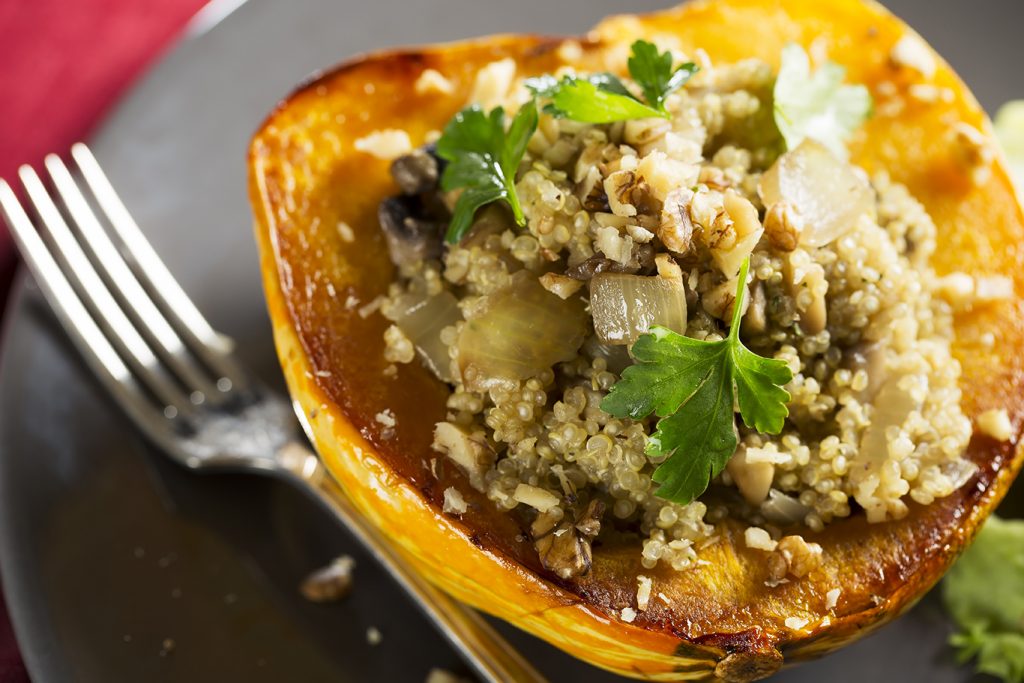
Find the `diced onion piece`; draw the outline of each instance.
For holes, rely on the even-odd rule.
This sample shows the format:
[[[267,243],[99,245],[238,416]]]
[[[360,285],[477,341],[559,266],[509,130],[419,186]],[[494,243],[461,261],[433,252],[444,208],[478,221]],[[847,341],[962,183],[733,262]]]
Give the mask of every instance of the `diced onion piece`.
[[[614,345],[632,344],[642,334],[648,331],[652,325],[660,325],[681,333],[685,332],[687,321],[687,310],[684,289],[681,282],[664,278],[605,272],[596,274],[590,281],[591,307],[596,334],[603,343]]]
[[[856,373],[862,370],[866,373],[868,381],[866,386],[855,394],[859,401],[863,403],[868,403],[872,402],[882,386],[886,383],[889,373],[886,360],[888,347],[882,341],[868,342],[863,341],[848,350],[846,364],[852,373]]]
[[[559,504],[560,500],[559,497],[547,490],[534,486],[526,484],[519,484],[513,494],[513,499],[520,503],[528,505],[543,513],[547,512]]]
[[[765,206],[770,206],[780,201],[788,202],[802,219],[804,227],[800,237],[801,244],[813,247],[826,245],[852,229],[861,215],[871,212],[874,199],[870,186],[846,163],[836,158],[826,147],[808,138],[795,149],[781,156],[760,179],[759,193]]]
[[[427,367],[439,378],[447,383],[452,381],[448,348],[441,340],[441,332],[445,327],[456,324],[462,317],[455,298],[448,290],[430,298],[410,293],[399,299],[391,312],[394,322],[413,343]]]
[[[727,470],[743,497],[752,505],[757,505],[763,502],[767,497],[772,486],[775,470],[774,464],[763,460],[759,462],[753,461],[748,457],[749,451],[745,448],[740,448],[729,461],[727,465]]]
[[[459,368],[463,383],[469,391],[486,391],[493,387],[502,386],[537,376],[557,363],[573,359],[582,343],[586,332],[586,315],[582,301],[577,296],[565,301],[545,290],[534,276],[516,277],[511,286],[490,296],[482,314],[466,322],[457,341]]]
[[[767,500],[760,505],[760,512],[768,521],[775,524],[784,525],[801,523],[812,510],[802,504],[795,498],[773,488],[769,492]]]
[[[889,427],[901,427],[912,411],[919,410],[922,404],[921,398],[902,381],[907,375],[896,374],[889,376],[881,386],[874,398],[870,424],[862,436],[855,463],[869,463],[877,465],[889,459],[889,439],[887,433]],[[871,467],[856,471],[869,471],[875,469]]]
[[[627,348],[620,345],[603,344],[595,334],[587,337],[582,348],[583,353],[592,358],[604,358],[608,370],[620,376],[623,370],[633,363]]]

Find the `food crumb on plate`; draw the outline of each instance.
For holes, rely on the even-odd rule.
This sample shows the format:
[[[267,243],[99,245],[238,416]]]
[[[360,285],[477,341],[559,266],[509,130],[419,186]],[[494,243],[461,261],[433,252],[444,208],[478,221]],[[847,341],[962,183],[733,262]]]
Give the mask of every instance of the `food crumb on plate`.
[[[351,592],[353,584],[353,571],[355,567],[355,561],[351,556],[341,555],[333,560],[330,564],[311,573],[304,579],[300,586],[300,591],[304,598],[312,602],[320,603],[336,601],[346,596]]]
[[[438,668],[431,669],[426,678],[424,683],[468,683],[468,679],[459,676],[447,670]]]
[[[175,650],[176,646],[176,642],[171,638],[165,638],[161,644],[161,648],[159,654],[161,657],[165,657],[171,654]]]
[[[467,511],[468,507],[466,502],[461,493],[455,487],[449,487],[444,491],[443,512],[450,514],[462,515]]]
[[[393,428],[396,426],[397,422],[393,412],[389,409],[385,409],[375,415],[374,420],[386,428]]]

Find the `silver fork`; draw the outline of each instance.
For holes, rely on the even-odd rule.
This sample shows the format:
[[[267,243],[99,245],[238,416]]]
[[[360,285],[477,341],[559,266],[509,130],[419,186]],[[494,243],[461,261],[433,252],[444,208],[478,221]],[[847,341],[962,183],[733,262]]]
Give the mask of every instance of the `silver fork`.
[[[91,369],[143,434],[172,459],[194,470],[242,470],[274,475],[301,488],[323,503],[375,556],[482,680],[492,683],[544,681],[543,677],[477,613],[440,591],[414,571],[383,536],[360,515],[296,430],[295,415],[309,434],[303,413],[281,396],[267,390],[232,358],[232,340],[214,331],[164,265],[129,214],[89,149],[78,143],[70,149],[79,177],[55,154],[45,157],[51,190],[30,166],[22,166],[18,173],[37,219],[33,222],[8,183],[0,179],[0,206],[27,266],[67,332]],[[96,213],[86,194],[91,194],[102,215]]]

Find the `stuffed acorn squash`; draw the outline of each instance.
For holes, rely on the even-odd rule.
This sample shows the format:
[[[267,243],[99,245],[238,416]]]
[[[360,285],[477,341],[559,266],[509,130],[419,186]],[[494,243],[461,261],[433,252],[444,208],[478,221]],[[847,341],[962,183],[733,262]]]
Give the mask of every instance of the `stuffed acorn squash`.
[[[860,0],[705,0],[647,16],[611,17],[580,40],[509,36],[365,56],[316,78],[281,103],[251,140],[249,177],[264,284],[280,359],[292,394],[309,417],[317,449],[351,500],[427,577],[461,600],[496,615],[597,666],[636,678],[753,680],[842,645],[897,616],[936,582],[1001,498],[1019,468],[1024,316],[1018,297],[1024,218],[983,111],[948,66],[912,31],[876,4]]]

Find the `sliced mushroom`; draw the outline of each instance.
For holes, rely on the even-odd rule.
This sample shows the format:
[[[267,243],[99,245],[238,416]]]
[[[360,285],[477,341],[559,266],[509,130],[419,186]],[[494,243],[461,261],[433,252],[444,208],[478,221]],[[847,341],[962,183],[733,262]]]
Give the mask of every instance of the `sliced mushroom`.
[[[403,193],[409,195],[414,195],[437,190],[441,169],[440,160],[432,153],[430,149],[421,147],[399,157],[393,161],[390,167],[391,174]]]
[[[420,261],[438,258],[442,252],[442,232],[446,223],[437,219],[426,210],[423,201],[417,196],[400,195],[385,199],[379,205],[378,216],[381,227],[386,240],[391,260],[396,265],[412,264]]]
[[[628,272],[627,268],[621,264],[605,257],[595,255],[578,264],[567,269],[565,275],[570,278],[582,281],[589,281],[594,275],[604,272]]]
[[[652,244],[633,244],[628,262],[624,264],[604,256],[595,255],[567,269],[564,275],[575,280],[588,281],[592,279],[594,275],[604,272],[634,274],[640,272],[650,272],[656,267],[655,250]]]
[[[532,524],[531,529],[535,547],[544,568],[553,572],[563,579],[589,574],[592,562],[592,552],[591,543],[600,531],[600,519],[604,512],[605,504],[597,499],[591,501],[586,508],[571,519],[558,519],[557,515],[550,512],[539,515]]]

